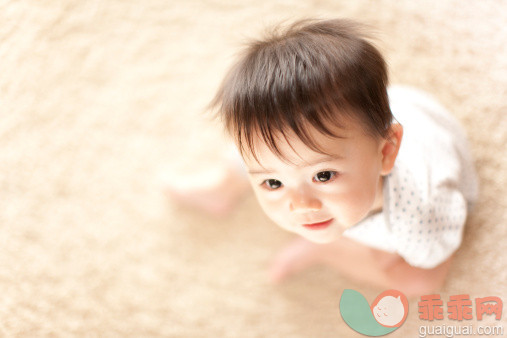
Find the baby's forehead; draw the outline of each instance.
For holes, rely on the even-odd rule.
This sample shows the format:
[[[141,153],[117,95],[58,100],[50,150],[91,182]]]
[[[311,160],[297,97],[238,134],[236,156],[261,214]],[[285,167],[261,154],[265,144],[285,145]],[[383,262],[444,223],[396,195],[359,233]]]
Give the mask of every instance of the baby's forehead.
[[[327,127],[327,132],[319,130],[308,123],[303,127],[296,130],[292,130],[288,128],[267,132],[256,129],[252,132],[244,136],[237,142],[243,155],[255,156],[258,151],[270,151],[282,158],[287,160],[302,152],[309,150],[321,154],[328,155],[333,154],[337,144],[341,141],[354,139],[362,135],[368,134],[362,123],[354,121],[347,121],[338,126],[330,124]]]
[[[340,146],[340,143],[347,139],[326,136],[315,140],[313,143],[309,144],[300,139],[284,140],[279,140],[273,145],[268,144],[261,139],[257,139],[253,146],[245,148],[241,151],[244,160],[248,164],[263,168],[274,163],[282,163],[291,167],[298,168],[311,166],[319,163],[343,159],[342,151],[344,147]]]

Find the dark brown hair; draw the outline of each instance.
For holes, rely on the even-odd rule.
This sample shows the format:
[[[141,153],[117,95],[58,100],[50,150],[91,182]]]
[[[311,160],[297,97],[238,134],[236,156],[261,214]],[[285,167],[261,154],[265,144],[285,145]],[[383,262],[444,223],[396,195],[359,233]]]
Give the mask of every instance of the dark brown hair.
[[[351,117],[361,122],[366,132],[374,136],[386,137],[392,120],[386,89],[388,79],[386,63],[378,50],[369,42],[360,25],[348,20],[313,20],[308,19],[295,22],[284,29],[277,27],[270,31],[264,39],[250,42],[224,79],[211,105],[223,121],[227,130],[234,138],[242,154],[248,151],[256,158],[254,143],[255,137],[261,137],[270,149],[281,158],[285,158],[276,144],[280,138],[287,140],[288,133],[292,132],[314,151],[325,153],[310,136],[310,127],[330,136],[339,137],[328,127],[331,123],[339,127],[343,125],[344,118]]]

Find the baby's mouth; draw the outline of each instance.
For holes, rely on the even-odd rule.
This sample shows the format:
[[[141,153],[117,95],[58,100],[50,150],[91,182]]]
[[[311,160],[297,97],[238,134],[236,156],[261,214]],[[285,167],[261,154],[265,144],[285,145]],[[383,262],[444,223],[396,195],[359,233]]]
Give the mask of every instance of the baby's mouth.
[[[318,222],[312,223],[302,224],[303,226],[304,227],[311,230],[320,230],[329,227],[334,220],[333,218],[330,219],[322,222]]]

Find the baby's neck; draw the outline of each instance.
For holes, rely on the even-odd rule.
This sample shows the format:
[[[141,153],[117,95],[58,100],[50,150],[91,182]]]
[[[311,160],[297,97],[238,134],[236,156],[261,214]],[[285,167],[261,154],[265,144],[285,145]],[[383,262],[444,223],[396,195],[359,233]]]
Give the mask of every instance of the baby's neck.
[[[379,212],[382,211],[383,205],[383,188],[385,176],[382,176],[379,181],[377,188],[377,190],[375,200],[373,205],[369,213],[371,215]]]

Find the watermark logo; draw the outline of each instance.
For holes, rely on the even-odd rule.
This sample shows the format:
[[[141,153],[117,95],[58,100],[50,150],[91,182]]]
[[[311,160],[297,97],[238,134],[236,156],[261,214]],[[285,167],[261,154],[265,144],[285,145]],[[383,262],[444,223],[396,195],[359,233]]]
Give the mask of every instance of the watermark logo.
[[[457,336],[492,336],[496,335],[500,336],[504,336],[504,329],[502,324],[492,325],[472,325],[471,321],[474,317],[474,311],[477,322],[479,323],[487,316],[499,322],[502,317],[503,303],[502,298],[495,296],[479,297],[472,300],[469,294],[465,294],[451,295],[447,301],[442,299],[440,294],[423,295],[418,303],[419,319],[437,325],[421,325],[419,328],[419,337],[435,336],[444,336],[449,338]],[[438,324],[446,317],[450,320],[456,322],[461,325]]]
[[[340,301],[340,312],[343,319],[351,329],[368,336],[381,336],[393,332],[405,322],[408,312],[408,301],[406,296],[398,290],[388,290],[380,293],[370,306],[364,296],[360,293],[351,289],[347,289],[343,291]]]
[[[469,294],[450,295],[447,299],[443,299],[439,293],[429,295],[422,295],[417,303],[419,320],[427,323],[419,327],[419,337],[438,336],[444,336],[449,338],[457,336],[504,336],[504,328],[501,323],[503,308],[503,302],[500,297],[494,296],[471,298]],[[408,316],[408,301],[406,296],[398,290],[388,290],[381,293],[370,305],[362,294],[352,289],[347,289],[342,292],[340,303],[340,312],[343,319],[350,328],[366,336],[382,336],[390,333],[402,326]],[[489,325],[480,325],[484,317],[489,317]],[[498,321],[497,325],[491,325],[491,320]],[[443,319],[448,319],[449,323],[442,323]],[[472,322],[475,316],[476,321],[475,326]],[[454,326],[452,322],[459,324]]]

